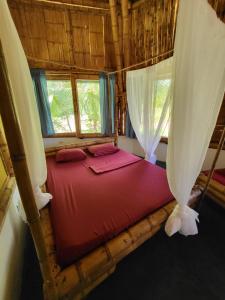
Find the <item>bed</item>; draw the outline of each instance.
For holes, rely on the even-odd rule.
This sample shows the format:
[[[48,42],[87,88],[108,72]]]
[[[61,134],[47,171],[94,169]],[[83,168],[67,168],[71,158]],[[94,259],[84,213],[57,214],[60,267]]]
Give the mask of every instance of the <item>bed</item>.
[[[207,195],[213,200],[225,208],[225,169],[219,169],[214,171],[212,178],[210,181],[207,191]],[[198,178],[197,183],[203,187],[204,188],[206,184],[209,171],[204,171],[206,172],[202,172]]]
[[[122,166],[117,166],[110,170],[109,166],[111,166],[110,157],[93,158],[89,154],[86,161],[61,164],[55,162],[55,157],[50,155],[47,159],[48,173],[48,189],[53,195],[51,206],[41,210],[41,220],[49,261],[60,299],[82,299],[96,286],[111,274],[115,269],[117,263],[127,255],[156,233],[165,222],[172,211],[176,203],[169,190],[165,170],[121,150],[113,155],[114,160],[124,163],[124,158],[128,158],[128,163]]]
[[[57,163],[54,157],[50,157],[47,161],[48,171],[48,178],[47,182],[49,191],[53,196],[51,203],[50,213],[55,235],[57,256],[58,261],[62,267],[69,265],[98,246],[106,242],[144,217],[170,202],[173,198],[168,185],[165,170],[127,152],[121,150],[116,153],[97,157],[92,157],[88,155],[87,159],[75,162]],[[118,162],[122,162],[122,166],[118,166]],[[111,164],[111,170],[108,170]]]

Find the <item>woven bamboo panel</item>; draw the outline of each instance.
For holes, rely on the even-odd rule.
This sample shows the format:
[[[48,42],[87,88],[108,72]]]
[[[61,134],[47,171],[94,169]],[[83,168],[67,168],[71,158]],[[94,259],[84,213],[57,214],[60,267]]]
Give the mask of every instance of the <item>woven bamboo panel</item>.
[[[29,59],[29,63],[31,67],[39,67],[47,69],[55,69],[55,65],[51,64],[50,61],[58,62],[62,64],[73,65],[75,64],[79,67],[110,70],[115,67],[111,25],[109,18],[109,11],[93,11],[89,9],[83,10],[75,7],[59,6],[44,4],[37,1],[29,1],[19,0],[15,1],[9,0],[10,9],[25,51],[26,55],[35,59]],[[96,6],[96,1],[73,1],[72,3],[90,5]],[[107,6],[103,0],[102,7]],[[45,62],[38,62],[38,59],[47,61]],[[57,66],[59,69],[64,67]]]
[[[58,291],[60,299],[81,299],[85,296],[97,285],[112,273],[115,269],[117,263],[131,252],[133,251],[158,231],[164,223],[173,209],[176,202],[173,201],[162,208],[151,214],[103,245],[94,250],[79,260],[74,264],[62,270],[58,265],[56,260],[54,239],[48,207],[41,210],[41,224],[44,235],[45,243],[48,254],[48,258]],[[76,298],[71,298],[73,296]]]
[[[137,63],[145,60],[151,57],[167,51],[173,49],[174,37],[176,22],[177,9],[178,1],[174,0],[166,0],[162,1],[152,0],[146,0],[139,5],[134,7],[131,12],[131,33],[130,37],[131,45],[131,51],[132,63]],[[160,58],[164,59],[165,57]]]

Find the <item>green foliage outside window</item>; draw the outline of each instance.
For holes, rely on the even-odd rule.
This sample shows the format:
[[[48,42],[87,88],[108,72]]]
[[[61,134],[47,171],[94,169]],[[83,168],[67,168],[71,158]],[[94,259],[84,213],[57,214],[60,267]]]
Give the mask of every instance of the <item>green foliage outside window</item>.
[[[53,124],[55,132],[56,133],[75,132],[74,110],[73,105],[73,101],[71,84],[70,80],[48,80],[47,83],[48,92],[48,96]]]
[[[77,86],[78,100],[80,116],[81,126],[81,132],[84,133],[100,133],[101,131],[101,121],[100,106],[99,85],[99,81],[95,80],[77,80]]]
[[[62,133],[75,132],[75,118],[74,113],[73,100],[72,89],[70,80],[47,80],[48,97],[50,106],[51,114],[52,119],[55,133]],[[99,80],[77,80],[77,92],[79,109],[80,117],[80,123],[81,133],[101,133],[101,118],[100,107],[99,84]]]

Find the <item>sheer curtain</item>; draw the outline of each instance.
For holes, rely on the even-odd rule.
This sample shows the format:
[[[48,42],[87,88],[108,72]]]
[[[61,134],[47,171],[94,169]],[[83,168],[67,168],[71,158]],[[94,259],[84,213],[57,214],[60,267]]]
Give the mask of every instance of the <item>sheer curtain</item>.
[[[174,57],[174,96],[171,117],[171,125],[169,135],[167,158],[167,175],[170,188],[178,203],[166,224],[166,231],[169,236],[178,231],[185,235],[190,235],[198,233],[196,222],[199,214],[187,206],[192,188],[201,170],[215,125],[223,97],[225,86],[225,26],[217,17],[215,12],[211,7],[206,0],[180,0],[176,33]]]
[[[161,137],[168,124],[171,99],[171,76],[172,58],[169,58],[155,65],[141,69],[127,72],[127,96],[129,113],[132,126],[139,142],[143,148],[146,154],[146,159],[152,163],[156,163],[156,158],[155,151],[159,143]]]
[[[42,193],[40,187],[45,183],[47,175],[46,163],[43,143],[38,112],[31,75],[23,49],[10,13],[6,0],[0,0],[0,38],[2,43],[4,55],[6,60],[7,68],[13,95],[16,112],[21,131],[30,175],[34,193],[38,209],[40,209],[47,204],[47,202],[51,199],[51,195],[46,193]]]

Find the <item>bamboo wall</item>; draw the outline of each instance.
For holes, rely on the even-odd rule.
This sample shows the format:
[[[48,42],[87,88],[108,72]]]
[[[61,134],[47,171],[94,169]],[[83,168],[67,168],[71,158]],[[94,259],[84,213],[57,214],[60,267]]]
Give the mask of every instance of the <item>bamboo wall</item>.
[[[31,67],[38,67],[50,70],[65,69],[74,66],[90,69],[105,70],[118,70],[118,56],[120,56],[120,65],[134,64],[139,63],[157,55],[173,49],[179,0],[141,0],[137,1],[117,0],[111,2],[116,4],[116,14],[118,26],[119,47],[113,39],[109,0],[55,0],[62,4],[48,3],[43,0],[8,0],[10,9]],[[125,120],[127,105],[126,101],[125,72],[122,77],[118,76],[117,110],[119,134],[125,134]],[[222,21],[225,21],[225,0],[208,0]],[[225,99],[218,120],[217,125],[225,125]],[[213,144],[218,142],[221,127],[217,126],[212,140]],[[168,54],[138,67],[139,68],[155,63],[173,54]],[[99,9],[75,7],[72,4],[79,4],[92,6]],[[128,9],[128,21],[124,19],[122,6]],[[52,65],[51,61],[67,65],[65,66]],[[127,22],[128,26],[123,24]],[[117,58],[115,55],[116,48]]]
[[[134,5],[130,15],[131,21],[131,32],[130,36],[131,44],[131,51],[132,63],[138,63],[148,59],[159,54],[167,51],[173,49],[174,37],[176,22],[178,0],[157,1],[159,0],[147,0],[138,5]]]
[[[46,60],[46,63],[36,62],[29,58],[31,67],[44,67],[48,69],[56,69],[50,62],[51,61],[72,65],[76,65],[80,67],[103,69],[116,69],[111,26],[111,20],[108,1],[71,1],[75,3],[88,3],[94,6],[97,5],[107,10],[95,10],[59,5],[55,5],[34,0],[9,0],[10,9],[27,56],[32,57],[37,60]],[[173,48],[174,33],[176,18],[176,12],[178,0],[148,0],[136,2],[132,7],[130,4],[129,15],[130,56],[132,64],[142,61],[160,53],[169,50]],[[122,60],[125,60],[124,55],[126,48],[123,47],[122,17],[121,13],[120,2],[118,1],[117,8],[120,44]],[[67,2],[60,0],[60,2]]]
[[[115,68],[113,43],[112,38],[111,24],[109,10],[95,10],[78,8],[69,6],[45,4],[37,1],[27,1],[23,0],[17,1],[8,1],[12,15],[21,39],[26,55],[35,59],[29,59],[30,67],[41,67],[47,69],[56,69],[56,66],[49,62],[52,61],[69,65],[76,65],[80,67],[110,70]],[[46,60],[46,62],[38,62],[34,60]],[[89,1],[87,2],[94,5],[95,1]],[[106,6],[102,5],[103,9]],[[73,1],[77,3],[80,1]]]

